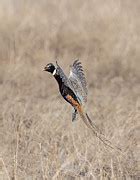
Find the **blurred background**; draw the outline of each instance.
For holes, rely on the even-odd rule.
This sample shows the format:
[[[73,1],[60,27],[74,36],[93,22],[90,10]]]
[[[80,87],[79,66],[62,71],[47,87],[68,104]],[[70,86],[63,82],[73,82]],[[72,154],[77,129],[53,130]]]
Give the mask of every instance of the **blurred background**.
[[[140,1],[125,0],[121,1],[110,0],[106,1],[102,0],[82,0],[72,1],[30,0],[0,0],[0,179],[9,180],[25,179],[29,180],[34,179],[66,179],[70,180],[77,179],[134,179],[138,180],[140,177],[139,156],[138,152],[139,132],[140,125],[138,121],[140,118],[140,46]],[[71,123],[71,108],[69,104],[65,103],[59,93],[57,84],[51,75],[42,71],[45,65],[48,63],[57,61],[67,75],[69,74],[69,67],[75,59],[79,59],[82,63],[86,75],[88,87],[88,97],[87,110],[94,123],[99,127],[109,140],[122,149],[123,153],[121,154],[104,146],[86,127],[79,117],[76,122]]]

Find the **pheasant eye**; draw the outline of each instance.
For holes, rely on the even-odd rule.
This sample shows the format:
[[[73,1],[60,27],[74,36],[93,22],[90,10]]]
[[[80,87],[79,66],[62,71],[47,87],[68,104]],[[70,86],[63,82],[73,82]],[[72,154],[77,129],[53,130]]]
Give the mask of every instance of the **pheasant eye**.
[[[50,64],[48,64],[49,69],[52,65]]]

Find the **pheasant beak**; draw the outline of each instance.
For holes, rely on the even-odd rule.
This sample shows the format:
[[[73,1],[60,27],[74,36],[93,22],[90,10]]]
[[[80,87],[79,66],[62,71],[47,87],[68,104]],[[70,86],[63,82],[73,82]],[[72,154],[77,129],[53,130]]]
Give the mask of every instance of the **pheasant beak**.
[[[48,65],[47,67],[46,65],[43,70],[44,71],[48,71],[49,69]]]

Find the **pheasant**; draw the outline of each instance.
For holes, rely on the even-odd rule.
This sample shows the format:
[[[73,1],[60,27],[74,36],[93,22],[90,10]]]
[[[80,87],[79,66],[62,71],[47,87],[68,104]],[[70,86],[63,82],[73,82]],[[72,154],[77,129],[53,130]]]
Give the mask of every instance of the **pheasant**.
[[[83,68],[80,61],[76,59],[71,67],[70,73],[68,78],[56,61],[56,67],[54,64],[50,63],[45,66],[44,71],[48,71],[49,72],[53,75],[57,82],[59,86],[59,90],[62,96],[67,102],[71,104],[73,108],[72,111],[72,120],[73,122],[76,118],[76,115],[79,114],[84,122],[88,128],[90,128],[95,135],[106,145],[113,149],[114,149],[114,147],[119,150],[121,149],[115,146],[112,146],[112,143],[108,140],[105,137],[97,127],[95,126],[85,110],[85,105],[87,101],[87,96],[88,92],[87,88],[87,84],[83,69]]]

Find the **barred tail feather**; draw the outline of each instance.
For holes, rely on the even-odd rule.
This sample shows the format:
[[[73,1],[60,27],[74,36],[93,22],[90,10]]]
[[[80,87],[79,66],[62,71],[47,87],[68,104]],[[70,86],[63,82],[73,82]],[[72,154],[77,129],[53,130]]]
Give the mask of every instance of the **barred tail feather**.
[[[92,130],[92,131],[99,140],[103,142],[102,143],[112,149],[115,149],[119,151],[120,153],[121,151],[122,150],[118,147],[112,144],[111,141],[108,140],[105,136],[99,129],[95,124],[93,124],[92,120],[90,118],[87,113],[85,113],[81,111],[79,113],[82,119],[88,128]]]

